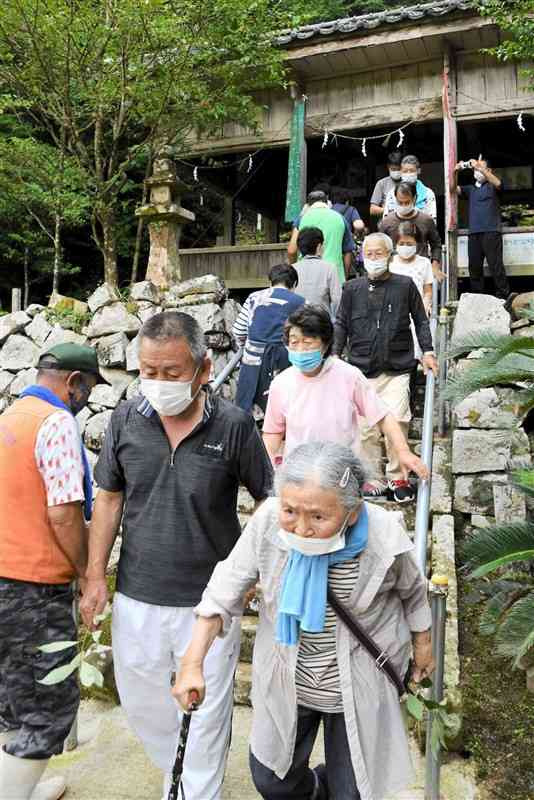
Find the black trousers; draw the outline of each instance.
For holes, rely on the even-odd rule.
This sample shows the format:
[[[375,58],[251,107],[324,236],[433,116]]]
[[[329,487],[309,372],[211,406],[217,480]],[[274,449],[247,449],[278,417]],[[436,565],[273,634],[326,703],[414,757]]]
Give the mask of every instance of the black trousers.
[[[510,291],[503,261],[503,241],[501,232],[496,231],[483,233],[473,233],[468,235],[468,258],[469,266],[470,286],[472,293],[484,293],[484,278],[483,267],[485,257],[495,285],[495,293],[497,297],[505,299]]]
[[[297,729],[293,762],[286,776],[282,779],[278,778],[274,772],[257,760],[251,751],[249,756],[251,773],[256,789],[264,800],[360,800],[353,769],[343,713],[324,713],[299,706]],[[314,745],[321,720],[323,721],[328,794],[317,783],[317,779],[309,765],[309,761]]]
[[[58,683],[50,685],[39,683],[51,670],[66,664],[74,658],[77,651],[74,647],[55,653],[43,653],[38,646],[55,642],[77,640],[76,626],[72,614],[73,593],[69,585],[39,584],[0,578],[0,732],[16,731],[16,736],[4,747],[7,753],[20,758],[45,759],[62,752],[64,742],[71,728],[77,712],[80,696],[77,671]]]

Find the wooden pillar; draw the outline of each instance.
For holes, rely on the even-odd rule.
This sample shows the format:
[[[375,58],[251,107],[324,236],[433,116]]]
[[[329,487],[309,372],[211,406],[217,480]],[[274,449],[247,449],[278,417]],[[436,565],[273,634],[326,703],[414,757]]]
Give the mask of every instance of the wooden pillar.
[[[291,93],[294,106],[291,127],[291,135],[288,158],[288,174],[286,200],[285,217],[286,222],[290,222],[297,217],[305,201],[307,190],[307,145],[304,134],[306,106],[306,99],[301,90],[293,84]]]
[[[456,103],[456,67],[454,50],[449,46],[444,53],[443,74],[443,124],[445,195],[445,242],[448,254],[449,286],[449,300],[456,300],[458,295],[458,233],[458,194],[450,191],[454,167],[458,161],[457,142]]]

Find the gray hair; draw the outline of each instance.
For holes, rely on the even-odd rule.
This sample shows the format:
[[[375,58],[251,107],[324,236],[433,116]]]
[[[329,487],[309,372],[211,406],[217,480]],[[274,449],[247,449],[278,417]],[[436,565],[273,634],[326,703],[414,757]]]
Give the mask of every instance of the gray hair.
[[[376,232],[370,234],[364,238],[363,243],[363,249],[366,243],[380,242],[385,245],[386,248],[390,254],[393,252],[394,247],[393,242],[390,236],[384,233],[380,232]]]
[[[401,164],[401,166],[406,165],[408,165],[415,166],[419,171],[420,167],[420,162],[419,160],[416,156],[412,155],[407,155],[402,159]]]
[[[332,442],[311,442],[297,446],[284,461],[281,467],[277,469],[275,476],[275,493],[278,497],[286,484],[302,485],[311,479],[322,489],[336,491],[341,503],[348,512],[354,509],[362,497],[362,487],[365,480],[365,473],[361,462],[348,447]]]
[[[142,327],[139,335],[140,339],[144,337],[153,340],[165,341],[171,339],[179,340],[183,338],[187,341],[193,360],[197,365],[201,365],[206,355],[207,350],[203,332],[198,322],[188,314],[176,311],[168,311],[156,314],[147,320]]]

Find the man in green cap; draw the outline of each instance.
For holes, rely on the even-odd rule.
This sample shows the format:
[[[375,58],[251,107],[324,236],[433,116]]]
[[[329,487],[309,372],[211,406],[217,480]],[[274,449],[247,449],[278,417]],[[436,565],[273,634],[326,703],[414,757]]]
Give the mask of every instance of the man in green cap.
[[[77,633],[72,614],[72,581],[78,579],[83,587],[87,558],[87,535],[85,521],[90,518],[92,502],[92,477],[75,416],[87,403],[93,387],[104,379],[99,375],[96,351],[91,347],[68,343],[49,348],[39,359],[37,383],[24,390],[19,399],[0,416],[0,618],[2,622],[0,645],[0,798],[6,800],[58,800],[66,790],[65,782],[59,777],[39,782],[50,757],[61,752],[79,706],[79,693],[76,672],[58,684],[46,685],[39,682],[52,670],[68,663],[75,654],[74,646],[56,653],[43,652],[42,645],[76,640]]]

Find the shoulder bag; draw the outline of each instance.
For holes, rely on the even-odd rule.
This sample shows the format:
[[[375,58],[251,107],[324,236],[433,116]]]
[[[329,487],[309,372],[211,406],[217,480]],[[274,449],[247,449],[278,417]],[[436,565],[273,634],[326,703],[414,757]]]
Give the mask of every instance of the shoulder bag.
[[[327,589],[327,596],[328,602],[336,614],[352,634],[368,652],[373,659],[377,668],[385,673],[397,690],[400,699],[408,692],[407,685],[410,673],[409,667],[406,677],[402,680],[390,662],[388,653],[380,648],[373,639],[361,626],[344,606],[340,602],[329,586]]]

